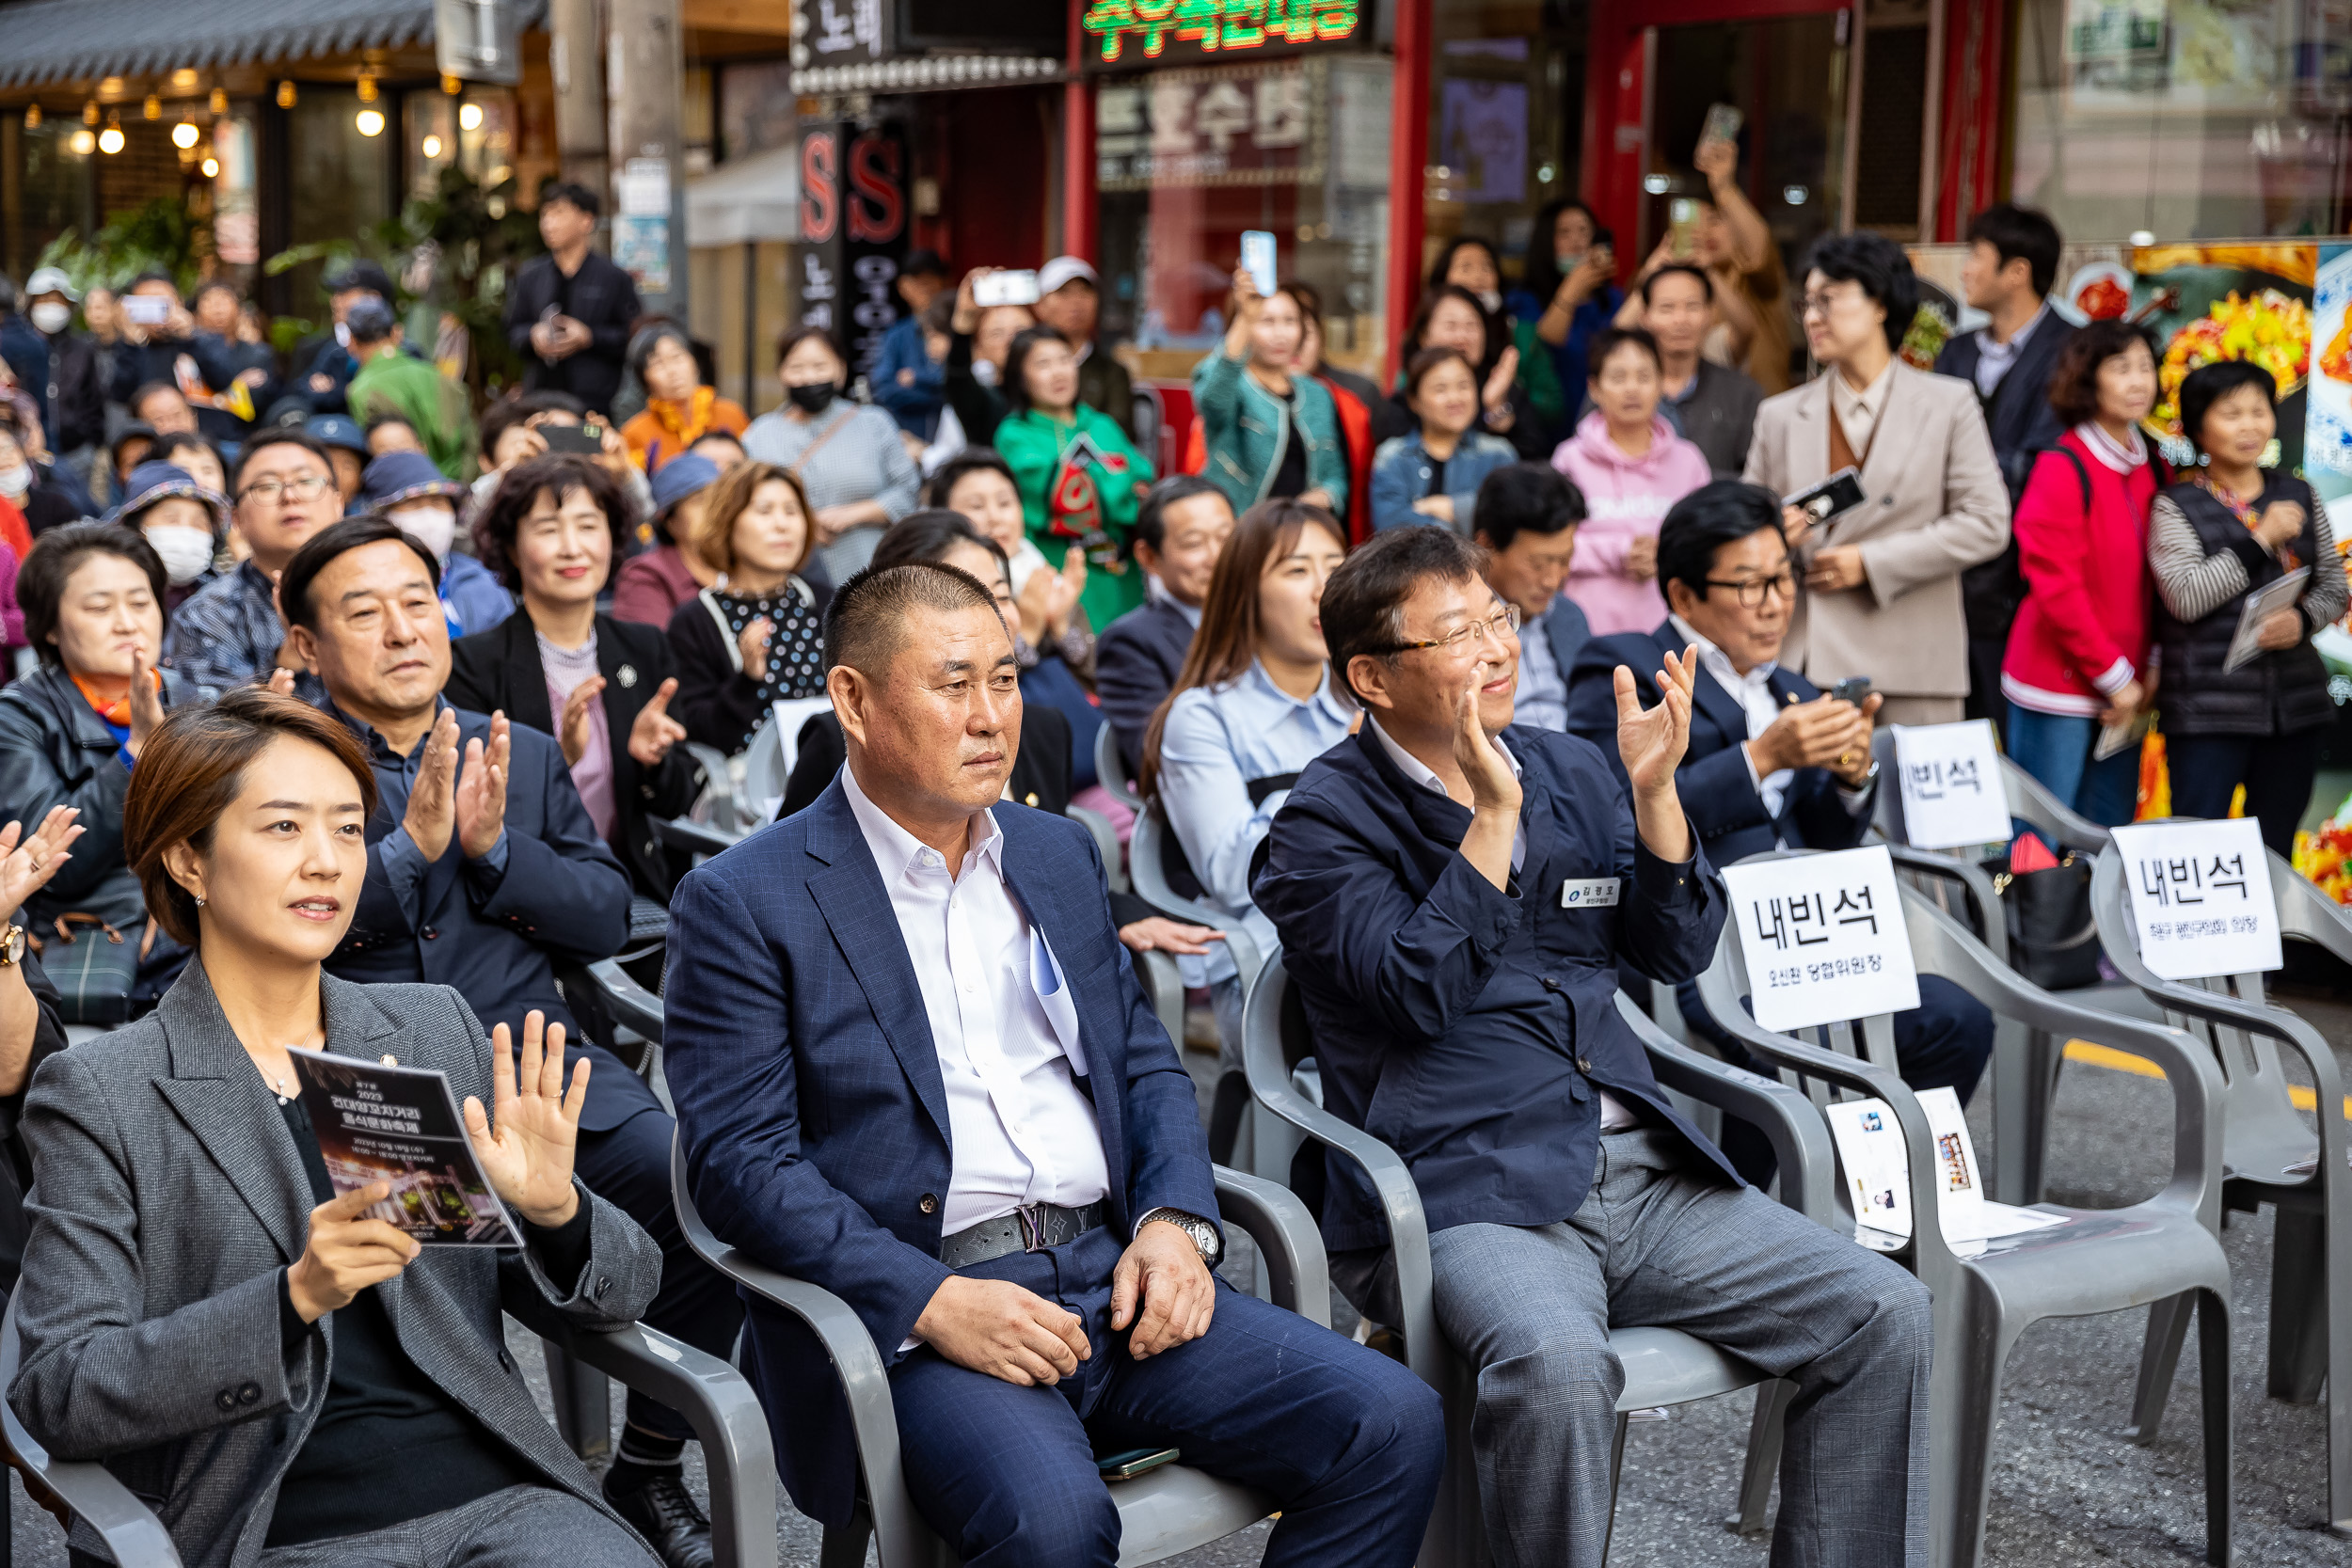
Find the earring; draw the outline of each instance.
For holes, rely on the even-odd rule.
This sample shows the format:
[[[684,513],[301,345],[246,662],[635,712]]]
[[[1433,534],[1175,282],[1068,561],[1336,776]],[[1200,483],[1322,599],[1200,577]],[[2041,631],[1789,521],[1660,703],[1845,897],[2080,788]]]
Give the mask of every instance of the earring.
[[[201,908],[206,907],[207,901],[202,895],[195,895],[194,901],[197,907]]]

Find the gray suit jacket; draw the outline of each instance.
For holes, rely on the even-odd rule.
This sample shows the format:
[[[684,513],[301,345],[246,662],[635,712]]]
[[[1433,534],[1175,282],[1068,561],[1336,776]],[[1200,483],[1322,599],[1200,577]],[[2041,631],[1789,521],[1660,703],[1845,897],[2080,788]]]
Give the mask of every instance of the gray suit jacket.
[[[287,1349],[280,1333],[278,1270],[302,1256],[312,1202],[297,1149],[266,1086],[228,1024],[198,960],[147,1019],[47,1059],[37,1072],[24,1117],[36,1176],[23,1282],[15,1303],[24,1357],[8,1399],[29,1432],[61,1459],[100,1460],[157,1513],[190,1568],[244,1568],[259,1560],[281,1480],[321,1412],[333,1352],[333,1313]],[[557,1486],[610,1514],[595,1482],[543,1417],[502,1342],[501,1307],[533,1326],[560,1318],[585,1329],[614,1329],[638,1318],[660,1286],[660,1253],[629,1217],[580,1189],[592,1215],[591,1251],[573,1295],[560,1296],[527,1251],[430,1247],[398,1277],[376,1288],[402,1344],[416,1365]],[[321,978],[328,1051],[446,1071],[455,1095],[491,1101],[489,1040],[457,992],[436,985],[357,985]],[[74,1544],[98,1551],[96,1536],[78,1529]]]
[[[1961,697],[1970,690],[1960,573],[2002,552],[2010,539],[2010,500],[1973,384],[1919,371],[1899,361],[1861,480],[1866,500],[1813,534],[1820,545],[1860,546],[1867,581],[1856,590],[1801,595],[1779,660],[1824,688],[1847,676],[1867,675],[1888,696]],[[1825,375],[1766,400],[1758,409],[1744,477],[1785,497],[1811,487],[1829,473],[1830,381]]]

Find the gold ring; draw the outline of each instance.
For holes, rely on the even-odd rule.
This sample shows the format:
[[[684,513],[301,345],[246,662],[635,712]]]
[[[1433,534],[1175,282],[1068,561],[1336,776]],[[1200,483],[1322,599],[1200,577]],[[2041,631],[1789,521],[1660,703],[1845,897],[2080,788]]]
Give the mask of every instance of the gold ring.
[[[1838,762],[1841,767],[1851,767],[1853,760],[1853,754],[1850,752],[1839,753]]]

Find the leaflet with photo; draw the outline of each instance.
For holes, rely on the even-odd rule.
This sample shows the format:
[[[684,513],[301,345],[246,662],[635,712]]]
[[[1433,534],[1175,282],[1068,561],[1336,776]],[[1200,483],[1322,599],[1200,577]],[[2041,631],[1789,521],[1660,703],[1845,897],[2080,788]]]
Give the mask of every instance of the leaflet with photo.
[[[1983,1196],[1976,1155],[1958,1096],[1949,1086],[1921,1090],[1915,1095],[1934,1143],[1938,1222],[1947,1243],[1964,1257],[1980,1253],[1988,1241],[2064,1224],[2063,1217],[1990,1201]],[[1905,1142],[1901,1129],[1888,1105],[1873,1098],[1830,1104],[1825,1110],[1859,1228],[1899,1239],[1909,1239],[1914,1224]]]
[[[384,1220],[424,1244],[518,1246],[523,1243],[474,1153],[447,1076],[438,1070],[407,1068],[294,1049],[289,1053],[303,1086],[300,1101],[309,1115],[331,1182],[338,1196],[381,1181],[389,1184],[390,1195],[365,1216]]]
[[[2312,574],[2311,567],[2300,567],[2245,597],[2240,620],[2224,660],[2224,673],[2235,671],[2253,661],[2261,653],[2259,639],[2263,623],[2275,611],[2296,605]]]

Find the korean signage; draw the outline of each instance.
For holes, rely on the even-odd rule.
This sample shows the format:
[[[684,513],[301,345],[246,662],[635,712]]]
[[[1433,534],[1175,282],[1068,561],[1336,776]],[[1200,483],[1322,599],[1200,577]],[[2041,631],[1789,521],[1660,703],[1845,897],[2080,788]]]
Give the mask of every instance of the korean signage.
[[[837,122],[803,125],[801,136],[801,241],[796,258],[800,320],[827,329],[847,357],[852,378],[868,373],[879,357],[883,335],[898,317],[899,304],[895,286],[907,245],[909,221],[907,146],[898,126],[865,127]]]
[[[1319,46],[1369,44],[1374,8],[1364,0],[1089,0],[1080,21],[1088,40],[1087,64],[1089,70],[1129,69],[1163,64],[1255,57]]]
[[[1748,973],[1754,1018],[1766,1029],[1784,1031],[1915,1008],[1919,1004],[1915,970],[1891,859],[1883,845],[1834,853],[1798,855],[1722,868],[1731,897],[1731,915]]]
[[[1327,62],[1291,62],[1203,71],[1170,71],[1101,87],[1097,99],[1097,184],[1104,192],[1192,186],[1278,185],[1321,182],[1326,156],[1324,100],[1328,90]]]
[[[1990,720],[1979,720],[1940,726],[1892,726],[1906,842],[1915,847],[1941,849],[2007,841],[2010,832],[2010,819],[1998,753]]]
[[[2122,860],[2142,961],[2160,978],[2178,980],[2272,971],[2282,965],[2281,942],[2266,853],[2254,818],[2187,820],[2122,826],[2114,830],[2114,841]]]
[[[793,54],[795,65],[825,67],[868,64],[885,59],[891,52],[889,0],[793,0]]]

